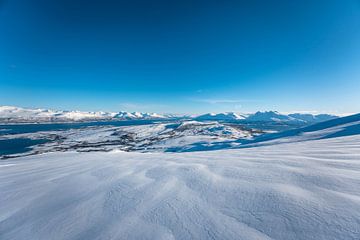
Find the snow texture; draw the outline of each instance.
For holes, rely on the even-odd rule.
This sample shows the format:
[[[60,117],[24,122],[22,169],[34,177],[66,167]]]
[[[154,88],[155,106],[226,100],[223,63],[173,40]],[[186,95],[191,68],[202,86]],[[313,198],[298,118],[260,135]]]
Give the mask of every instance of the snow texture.
[[[301,240],[322,239],[327,240],[360,239],[360,135],[347,136],[242,149],[185,153],[130,153],[117,151],[104,153],[50,153],[0,161],[0,240],[21,239],[180,239],[254,239]]]

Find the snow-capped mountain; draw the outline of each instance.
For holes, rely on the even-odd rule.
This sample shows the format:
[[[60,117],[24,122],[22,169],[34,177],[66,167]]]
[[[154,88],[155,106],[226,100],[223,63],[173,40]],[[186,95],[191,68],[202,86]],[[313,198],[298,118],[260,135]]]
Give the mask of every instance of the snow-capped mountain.
[[[130,113],[130,112],[121,111],[117,113],[112,113],[112,118],[117,119],[126,120],[145,119],[162,119],[167,117],[156,113],[146,113],[134,112]]]
[[[65,111],[42,109],[32,109],[9,106],[0,106],[0,121],[5,122],[33,122],[42,121],[46,122],[59,121],[74,121],[97,120],[108,120],[115,119],[120,120],[155,119],[162,119],[167,117],[162,115],[154,113],[147,113],[133,112],[133,113],[121,111],[122,112],[101,112],[103,111],[95,112],[73,111]]]
[[[287,115],[289,116],[296,119],[302,120],[308,122],[312,122],[316,123],[317,122],[321,122],[337,118],[338,116],[327,114],[319,114],[315,115],[311,114],[293,113],[295,114],[291,114]]]
[[[262,112],[258,111],[258,112],[249,115],[246,119],[248,121],[269,121],[284,122],[282,121],[291,122],[296,122],[300,121],[300,122],[304,121],[302,119],[298,119],[288,115],[282,114],[276,111],[268,111]]]
[[[224,113],[210,113],[202,115],[195,117],[196,120],[213,120],[217,121],[234,120],[241,120],[245,119],[245,116],[232,112],[228,112]]]
[[[325,121],[336,118],[338,117],[334,115],[324,114],[317,114],[319,115],[297,113],[291,114],[283,114],[276,111],[265,111],[263,112],[259,111],[252,114],[242,114],[231,112],[220,113],[214,114],[216,113],[210,113],[196,116],[192,118],[199,121],[208,121],[206,120],[215,121],[227,121],[238,120],[242,121],[243,120],[249,122],[282,122],[289,123],[310,124]]]

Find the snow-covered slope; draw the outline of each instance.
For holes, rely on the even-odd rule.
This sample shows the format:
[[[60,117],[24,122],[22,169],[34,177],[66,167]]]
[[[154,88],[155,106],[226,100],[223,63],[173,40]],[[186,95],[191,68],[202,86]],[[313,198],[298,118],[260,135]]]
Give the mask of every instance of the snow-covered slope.
[[[216,113],[210,113],[202,115],[195,117],[195,119],[200,121],[205,120],[221,121],[232,120],[240,120],[245,119],[245,117],[239,114],[232,112],[227,112],[225,113],[220,113],[214,114]]]
[[[353,115],[334,119],[322,122],[309,126],[305,127],[282,132],[269,134],[265,134],[247,142],[247,144],[255,143],[260,144],[272,144],[281,142],[304,141],[321,139],[339,137],[351,135],[355,135],[360,134],[360,114]]]
[[[358,240],[360,235],[360,135],[351,136],[244,149],[185,153],[131,153],[119,152],[97,153],[53,153],[0,161],[0,240],[29,239],[75,240],[80,239],[102,240],[107,239],[185,239],[304,240]]]
[[[159,114],[153,113],[143,113],[135,112],[131,113],[122,111],[120,112],[94,112],[72,111],[58,111],[43,109],[34,109],[22,108],[10,106],[0,106],[0,122],[18,122],[51,121],[72,121],[95,120],[101,120],[112,119],[125,120],[148,119],[163,119],[167,117]]]

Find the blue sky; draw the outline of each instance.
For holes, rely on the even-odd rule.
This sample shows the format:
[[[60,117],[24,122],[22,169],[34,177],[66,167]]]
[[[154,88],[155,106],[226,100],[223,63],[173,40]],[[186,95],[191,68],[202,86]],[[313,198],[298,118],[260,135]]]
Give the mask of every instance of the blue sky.
[[[225,1],[171,1],[125,0],[121,1],[37,0],[6,0],[0,2],[0,105],[10,105],[62,109],[97,110],[116,111],[120,110],[164,112],[195,113],[228,111],[249,112],[260,110],[276,110],[284,112],[303,111],[345,113],[360,112],[360,0],[318,1]]]

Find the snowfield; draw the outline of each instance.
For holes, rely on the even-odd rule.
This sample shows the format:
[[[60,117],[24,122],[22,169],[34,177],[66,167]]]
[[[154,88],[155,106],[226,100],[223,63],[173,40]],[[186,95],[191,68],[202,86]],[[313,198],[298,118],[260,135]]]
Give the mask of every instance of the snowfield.
[[[261,239],[308,240],[313,239],[322,240],[360,239],[360,135],[347,136],[241,149],[184,153],[93,152],[89,153],[68,152],[49,153],[0,161],[0,240],[21,239],[51,240],[62,239]]]

